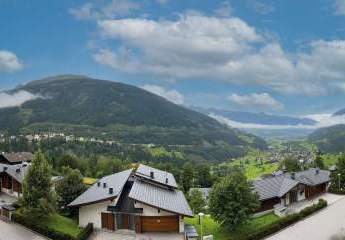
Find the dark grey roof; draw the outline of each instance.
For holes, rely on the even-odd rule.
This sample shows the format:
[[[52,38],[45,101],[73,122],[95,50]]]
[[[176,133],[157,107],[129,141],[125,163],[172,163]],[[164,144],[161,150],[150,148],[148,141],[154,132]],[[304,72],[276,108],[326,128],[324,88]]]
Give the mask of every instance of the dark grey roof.
[[[313,186],[330,181],[330,171],[326,170],[322,170],[315,168],[311,168],[305,171],[297,172],[295,173],[296,179],[297,180],[302,183]]]
[[[67,206],[74,206],[85,205],[96,202],[116,197],[120,194],[125,184],[132,173],[132,169],[106,176],[100,179],[87,190]],[[109,195],[109,188],[113,188],[113,193]],[[104,182],[106,185],[105,189],[103,186]],[[97,184],[100,183],[100,186]]]
[[[141,163],[136,171],[136,175],[140,177],[142,177],[151,181],[155,182],[172,187],[177,188],[177,184],[175,179],[173,175],[171,173],[154,168],[147,166]],[[150,176],[151,172],[155,173],[154,174],[154,178],[152,179]],[[168,180],[168,182],[165,181]]]
[[[295,173],[295,177],[293,180],[290,173],[286,174],[254,181],[253,185],[255,190],[259,195],[260,200],[270,199],[276,197],[281,197],[294,187],[299,184],[304,184],[309,186],[313,186],[328,182],[330,181],[330,172],[326,170],[321,170],[313,168],[309,168],[311,169]]]
[[[28,163],[23,163],[14,165],[6,164],[1,164],[0,162],[0,173],[3,172],[5,172],[15,179],[17,181],[20,183],[22,183],[30,167],[30,164]]]
[[[193,213],[184,195],[181,191],[175,189],[171,190],[170,189],[162,188],[156,186],[139,180],[136,180],[133,185],[131,190],[129,194],[129,197],[135,200],[160,209],[170,212],[175,213],[186,216],[193,216]]]
[[[1,154],[8,162],[13,163],[23,162],[28,161],[32,161],[34,155],[32,153],[28,152],[18,152],[16,153],[3,153]]]

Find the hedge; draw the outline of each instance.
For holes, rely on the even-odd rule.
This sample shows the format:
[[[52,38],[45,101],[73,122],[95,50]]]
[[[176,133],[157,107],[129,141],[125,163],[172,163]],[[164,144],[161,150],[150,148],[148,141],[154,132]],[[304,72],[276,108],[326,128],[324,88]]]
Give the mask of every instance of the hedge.
[[[250,233],[247,235],[240,238],[240,240],[254,240],[261,239],[281,230],[284,228],[301,220],[321,209],[325,208],[327,205],[327,201],[320,199],[318,203],[311,206],[307,207],[299,212],[300,213],[291,214],[279,219],[279,220],[263,227],[254,232]]]
[[[34,231],[51,239],[56,240],[87,240],[90,235],[92,234],[93,230],[93,225],[94,224],[90,223],[79,233],[77,237],[72,236],[55,230],[43,225],[33,221],[29,218],[17,213],[13,213],[11,219],[15,222],[24,226]]]
[[[330,187],[328,191],[330,193],[341,195],[345,195],[345,189],[341,188],[341,189],[338,188],[334,188]]]

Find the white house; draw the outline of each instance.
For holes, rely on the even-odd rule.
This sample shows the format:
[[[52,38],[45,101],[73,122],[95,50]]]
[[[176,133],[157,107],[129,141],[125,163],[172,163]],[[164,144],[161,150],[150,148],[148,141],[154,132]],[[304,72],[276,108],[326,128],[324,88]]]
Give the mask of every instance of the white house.
[[[128,170],[104,177],[97,182],[90,188],[71,203],[70,202],[69,207],[79,207],[79,224],[81,227],[85,226],[89,223],[93,223],[95,228],[114,231],[120,229],[127,229],[132,230],[138,233],[147,232],[173,232],[184,233],[184,223],[183,219],[185,216],[192,217],[193,214],[183,193],[177,189],[177,185],[174,176],[170,173],[153,168],[140,164],[136,171]]]

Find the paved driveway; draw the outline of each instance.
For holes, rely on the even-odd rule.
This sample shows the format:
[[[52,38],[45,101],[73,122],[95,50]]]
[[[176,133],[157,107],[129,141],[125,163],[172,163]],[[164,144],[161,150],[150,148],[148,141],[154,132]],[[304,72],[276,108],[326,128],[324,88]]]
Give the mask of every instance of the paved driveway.
[[[47,239],[28,230],[16,224],[12,223],[10,224],[0,220],[0,240],[47,240]]]
[[[289,240],[293,239],[300,240],[298,239],[309,240],[338,240],[345,239],[345,198],[341,198],[341,199],[335,202],[326,208],[304,220],[299,222],[292,226],[266,239],[267,240]]]
[[[179,234],[159,233],[153,233],[137,234],[124,231],[121,230],[114,233],[112,232],[99,231],[95,231],[91,237],[90,236],[90,240],[184,240],[184,239],[183,235]]]

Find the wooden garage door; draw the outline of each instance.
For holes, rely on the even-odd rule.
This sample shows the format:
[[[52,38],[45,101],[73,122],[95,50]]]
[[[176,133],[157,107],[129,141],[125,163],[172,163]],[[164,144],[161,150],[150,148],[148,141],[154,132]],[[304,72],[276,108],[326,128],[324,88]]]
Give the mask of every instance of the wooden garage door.
[[[115,229],[114,219],[114,215],[111,213],[101,213],[101,220],[102,228],[105,229],[111,230],[114,231]]]
[[[142,228],[142,232],[178,232],[179,230],[179,221],[178,216],[171,216],[151,217],[143,217],[145,216],[141,217]]]

